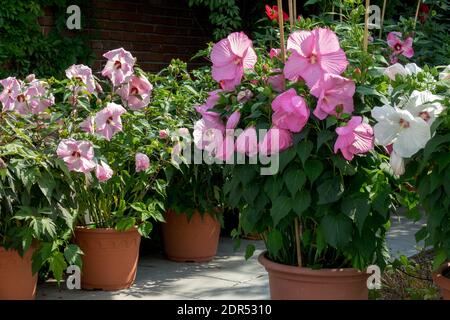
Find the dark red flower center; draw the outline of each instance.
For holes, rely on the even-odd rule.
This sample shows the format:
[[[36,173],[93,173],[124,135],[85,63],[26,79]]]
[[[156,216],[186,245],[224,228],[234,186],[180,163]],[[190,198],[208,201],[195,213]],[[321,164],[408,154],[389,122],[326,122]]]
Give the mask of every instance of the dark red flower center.
[[[400,43],[396,43],[394,47],[395,51],[401,51],[402,49],[402,45]]]
[[[108,118],[106,122],[107,124],[111,124],[113,121],[113,117],[112,116]]]
[[[410,126],[409,122],[403,119],[400,119],[399,123],[401,128],[409,128]]]
[[[75,157],[80,158],[81,157],[81,153],[78,151],[73,151],[72,153],[72,157]]]
[[[133,95],[137,95],[139,92],[138,88],[134,87],[132,87],[130,91],[130,94]]]
[[[23,94],[19,94],[21,95],[17,96],[17,99],[19,103],[21,103],[25,102],[25,96]]]
[[[426,111],[422,111],[424,112],[420,112],[419,115],[423,120],[427,121],[431,118],[429,113]]]
[[[121,63],[119,60],[116,60],[114,63],[114,68],[119,69],[121,69],[122,64]]]
[[[315,54],[311,54],[309,58],[309,62],[312,64],[315,64],[317,61],[317,56]]]

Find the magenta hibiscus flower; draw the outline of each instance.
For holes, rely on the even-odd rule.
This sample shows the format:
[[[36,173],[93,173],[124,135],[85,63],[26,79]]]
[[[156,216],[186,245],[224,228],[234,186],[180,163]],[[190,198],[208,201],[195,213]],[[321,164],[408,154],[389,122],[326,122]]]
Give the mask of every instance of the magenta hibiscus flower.
[[[227,38],[221,40],[212,47],[211,58],[213,64],[212,69],[212,75],[213,79],[219,82],[224,90],[233,90],[236,86],[240,84],[243,76],[245,69],[253,69],[257,61],[257,57],[252,45],[252,41],[242,32],[231,33]]]
[[[300,77],[304,79],[309,87],[311,88],[322,78],[325,73],[340,74],[345,70],[348,64],[345,53],[340,47],[338,38],[334,32],[329,29],[321,28],[310,31],[296,31],[289,36],[287,44],[287,48],[291,53],[285,65],[284,70],[285,77],[290,80],[295,81]]]

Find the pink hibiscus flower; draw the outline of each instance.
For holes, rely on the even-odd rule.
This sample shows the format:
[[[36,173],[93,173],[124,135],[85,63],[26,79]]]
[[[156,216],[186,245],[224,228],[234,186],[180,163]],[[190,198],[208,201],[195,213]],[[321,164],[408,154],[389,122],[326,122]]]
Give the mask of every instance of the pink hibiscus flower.
[[[106,107],[97,113],[95,117],[96,132],[105,137],[109,141],[115,133],[122,131],[122,124],[120,116],[126,112],[125,108],[115,103],[108,103]]]
[[[80,126],[81,130],[85,132],[93,134],[95,131],[95,120],[93,117],[89,116],[80,124]]]
[[[258,152],[258,146],[256,128],[253,126],[246,129],[237,137],[236,142],[236,151],[243,154],[247,154],[250,158],[251,157],[255,156]]]
[[[343,153],[342,154],[346,160],[351,161],[355,154],[360,154],[368,152],[374,148],[374,135],[372,127],[368,124],[364,123],[362,117],[358,116],[353,116],[349,122],[343,127],[336,128],[336,132],[338,136],[334,146],[334,153],[337,154],[339,150]]]
[[[252,41],[242,32],[231,33],[227,38],[221,40],[212,47],[211,58],[213,64],[212,69],[212,77],[221,84],[222,89],[229,91],[232,90],[241,83],[242,78],[246,69],[253,69],[257,59],[256,54],[252,46]]]
[[[118,93],[121,97],[124,104],[127,103],[128,107],[133,110],[141,109],[147,106],[150,102],[151,93],[154,88],[145,76],[141,76],[139,77],[134,75],[130,77],[130,81],[121,87],[118,91]]]
[[[329,115],[333,115],[338,116],[343,113],[350,114],[352,113],[354,109],[353,96],[355,92],[355,83],[351,80],[337,75],[329,74],[325,74],[322,80],[317,83],[311,90],[312,95],[318,98],[317,106],[314,111],[314,115],[321,120],[325,119]]]
[[[268,130],[262,141],[259,145],[259,152],[264,155],[269,155],[278,153],[285,150],[293,145],[293,138],[292,134],[289,130],[273,127]]]
[[[96,176],[99,181],[100,182],[104,182],[108,180],[112,177],[113,173],[113,171],[108,164],[103,161],[102,160],[100,165],[99,163],[96,167]]]
[[[142,153],[136,153],[135,158],[135,168],[136,172],[139,172],[144,171],[148,169],[150,164],[150,161],[148,156]]]
[[[216,90],[211,92],[210,92],[205,104],[204,105],[196,106],[195,109],[197,112],[201,114],[203,119],[207,122],[211,122],[211,123],[210,127],[214,127],[216,124],[220,122],[220,116],[217,112],[211,111],[207,111],[213,108],[217,103],[220,97],[219,94],[223,90]]]
[[[117,86],[125,82],[130,78],[133,73],[133,69],[136,59],[127,51],[121,48],[109,51],[102,56],[108,59],[108,60],[102,72],[102,75],[110,79],[114,86]]]
[[[285,77],[281,69],[274,69],[271,71],[278,74],[273,75],[268,77],[268,82],[276,92],[280,92],[284,91],[285,87]]]
[[[278,57],[281,53],[281,49],[277,48],[271,48],[269,54],[270,58],[273,59],[274,57]]]
[[[24,92],[18,95],[16,99],[15,108],[19,114],[26,114],[30,113],[34,114],[38,114],[42,112],[46,109],[51,106],[55,104],[54,96],[48,92],[47,88],[47,84],[43,82],[38,80],[33,80],[29,85]]]
[[[223,145],[223,139],[225,131],[225,127],[219,118],[216,122],[211,121],[207,121],[203,118],[204,119],[199,120],[194,124],[193,137],[195,146],[199,149],[207,151],[211,156],[215,156],[218,151],[219,147]]]
[[[287,79],[294,81],[300,76],[306,81],[307,85],[311,88],[322,78],[324,73],[340,74],[345,70],[348,64],[345,53],[340,47],[338,38],[334,32],[329,29],[322,28],[318,28],[311,31],[296,31],[289,36],[287,43],[287,48],[291,53],[284,67],[284,73]]]
[[[63,139],[59,144],[57,148],[57,153],[58,157],[64,160],[67,165],[69,170],[72,171],[86,173],[91,171],[97,166],[93,160],[94,156],[94,150],[91,142],[87,141],[79,141],[72,139]]]
[[[406,40],[402,41],[401,36],[402,38],[402,34],[399,32],[390,32],[387,37],[387,42],[389,46],[393,49],[395,55],[403,55],[408,58],[409,58],[413,57],[414,53],[414,51],[412,47],[413,42],[413,38],[411,37],[406,38]]]
[[[14,77],[8,77],[8,78],[1,80],[0,79],[0,83],[3,87],[3,91],[0,94],[0,103],[1,101],[3,107],[2,111],[10,111],[14,109],[14,107],[16,100],[17,96],[21,93],[21,82]]]
[[[272,108],[274,112],[272,116],[272,122],[277,128],[290,130],[292,132],[300,132],[306,124],[308,120],[310,113],[309,109],[306,104],[305,100],[301,97],[297,95],[296,90],[292,88],[279,95],[273,100],[272,104]]]
[[[73,65],[70,67],[65,71],[67,78],[71,79],[75,79],[79,81],[84,84],[86,90],[91,94],[95,92],[96,88],[95,80],[94,79],[91,68],[87,66],[81,64],[79,65]],[[75,88],[78,94],[78,92],[80,88]]]

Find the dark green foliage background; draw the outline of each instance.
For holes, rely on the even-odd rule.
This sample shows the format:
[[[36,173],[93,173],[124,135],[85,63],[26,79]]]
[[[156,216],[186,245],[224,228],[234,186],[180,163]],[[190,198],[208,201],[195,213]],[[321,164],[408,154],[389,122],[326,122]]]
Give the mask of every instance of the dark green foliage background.
[[[33,72],[39,77],[60,76],[69,65],[76,63],[89,63],[91,51],[87,44],[88,38],[83,32],[83,27],[86,23],[83,9],[89,1],[83,0],[0,0],[0,78],[11,76],[23,77]],[[71,31],[66,28],[66,19],[70,15],[66,13],[67,7],[74,4],[81,7],[82,29]],[[55,26],[47,36],[43,35],[38,22],[38,17],[42,16],[44,7],[50,7],[54,13]]]

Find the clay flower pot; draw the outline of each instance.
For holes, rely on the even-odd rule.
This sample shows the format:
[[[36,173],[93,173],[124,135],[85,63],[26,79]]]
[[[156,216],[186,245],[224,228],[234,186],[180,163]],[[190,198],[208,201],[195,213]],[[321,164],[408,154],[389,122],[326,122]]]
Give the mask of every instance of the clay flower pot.
[[[126,231],[120,232],[110,228],[90,229],[82,227],[76,227],[74,241],[80,247],[84,254],[82,257],[83,265],[81,279],[81,285],[83,289],[99,289],[109,291],[124,289],[130,287],[135,282],[139,253],[139,249],[141,237],[136,228]]]
[[[211,215],[205,213],[203,217],[196,211],[189,222],[186,214],[177,214],[170,210],[166,212],[166,222],[162,226],[164,246],[167,258],[174,261],[183,262],[204,262],[212,260],[216,254],[219,240],[221,226],[218,220],[214,219]]]
[[[368,293],[367,280],[369,275],[352,268],[334,269],[324,269],[314,270],[310,268],[303,268],[276,263],[269,260],[265,257],[266,251],[259,256],[258,260],[265,268],[269,274],[269,282],[271,298],[275,300],[368,300]]]
[[[442,296],[444,300],[450,300],[450,262],[448,262],[443,265],[435,272],[433,274],[433,278],[434,282],[440,289]]]
[[[22,258],[16,250],[7,250],[0,246],[0,300],[30,300],[35,298],[37,281],[37,274],[32,275],[32,256],[34,251],[31,247]]]

